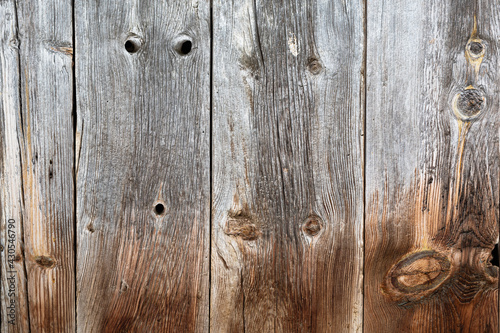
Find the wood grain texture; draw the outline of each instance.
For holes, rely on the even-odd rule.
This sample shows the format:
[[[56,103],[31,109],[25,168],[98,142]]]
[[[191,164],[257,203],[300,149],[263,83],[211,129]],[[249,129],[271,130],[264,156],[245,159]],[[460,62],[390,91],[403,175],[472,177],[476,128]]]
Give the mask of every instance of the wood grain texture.
[[[213,213],[211,291],[211,332],[361,332],[362,323],[363,191],[362,165],[363,161],[363,58],[364,52],[363,5],[362,1],[217,1],[213,2]]]
[[[17,17],[19,54],[18,59],[19,75],[3,76],[4,81],[13,79],[12,84],[16,84],[21,97],[20,105],[10,105],[13,109],[4,114],[4,121],[9,122],[10,141],[16,137],[12,131],[16,131],[18,143],[11,141],[8,149],[11,159],[7,168],[9,180],[4,177],[11,189],[14,201],[7,202],[7,210],[17,210],[19,206],[17,191],[22,190],[22,216],[17,222],[23,225],[30,328],[31,332],[72,332],[75,328],[74,199],[74,137],[72,113],[73,109],[72,26],[72,1],[62,0],[49,2],[38,0],[26,2],[16,2],[17,14],[12,14],[11,24]],[[21,176],[22,184],[17,180]]]
[[[210,16],[209,3],[205,1],[92,1],[76,0],[76,44],[75,48],[78,116],[77,135],[77,323],[79,332],[208,332],[210,181],[210,140]],[[162,203],[164,210],[155,207]]]
[[[498,240],[499,200],[499,127],[500,123],[498,70],[500,63],[498,40],[500,30],[497,1],[394,1],[382,0],[368,3],[367,82],[366,162],[365,315],[365,332],[498,332],[498,268],[491,265],[490,254]]]
[[[19,68],[19,44],[18,27],[16,7],[14,1],[5,1],[0,3],[0,16],[2,23],[0,27],[0,150],[0,248],[2,256],[1,269],[0,331],[7,333],[29,332],[29,320],[25,260],[23,242],[23,207],[21,149],[22,135],[21,130],[21,104]]]

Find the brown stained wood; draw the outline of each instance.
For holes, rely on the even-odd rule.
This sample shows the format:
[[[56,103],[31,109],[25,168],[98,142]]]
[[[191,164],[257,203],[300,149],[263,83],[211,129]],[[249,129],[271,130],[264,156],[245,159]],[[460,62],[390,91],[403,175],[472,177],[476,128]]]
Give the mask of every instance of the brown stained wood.
[[[362,332],[363,213],[363,58],[364,52],[363,5],[361,1],[218,1],[213,1],[213,192],[211,302],[211,332]]]
[[[75,6],[76,41],[75,54],[78,123],[76,137],[77,173],[77,323],[79,332],[208,332],[210,195],[210,16],[209,3],[205,1],[95,1],[77,0]]]
[[[14,219],[16,226],[16,237],[25,242],[17,244],[16,266],[19,302],[17,325],[8,326],[5,331],[40,332],[75,332],[74,195],[74,138],[72,113],[73,109],[73,80],[72,55],[67,53],[72,47],[72,1],[53,1],[49,3],[36,0],[27,2],[2,2],[4,28],[14,29],[11,36],[4,40],[2,59],[2,84],[4,88],[2,92],[2,135],[4,139],[2,157],[2,207],[4,228],[8,228],[8,219]],[[23,300],[27,296],[28,304]],[[6,308],[2,302],[2,311]]]
[[[499,27],[497,1],[423,1],[398,2],[382,0],[368,3],[366,161],[365,282],[364,328],[366,332],[498,332],[498,268],[491,265],[491,252],[498,240],[499,200],[499,174],[500,152],[498,131],[500,123],[498,70],[500,63],[498,45]]]
[[[21,97],[19,89],[20,82],[19,71],[19,44],[18,27],[16,7],[14,1],[2,1],[0,5],[0,17],[3,22],[0,26],[0,178],[0,240],[1,268],[0,331],[7,333],[29,332],[29,320],[25,260],[23,245],[23,206],[21,148],[19,143],[22,139],[21,126]]]

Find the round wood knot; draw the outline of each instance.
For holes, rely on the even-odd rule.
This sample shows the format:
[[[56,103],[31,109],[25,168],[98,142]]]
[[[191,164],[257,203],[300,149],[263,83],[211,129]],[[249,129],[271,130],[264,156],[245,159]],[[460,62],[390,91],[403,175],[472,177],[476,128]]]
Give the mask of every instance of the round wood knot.
[[[320,222],[320,218],[316,216],[311,216],[303,223],[302,228],[303,232],[307,235],[312,237],[315,236],[320,233],[320,232],[322,228],[322,223]]]
[[[471,120],[477,117],[485,108],[486,103],[486,99],[484,95],[480,90],[473,88],[469,88],[458,94],[454,97],[453,102],[453,110],[456,116],[460,119],[466,121]]]
[[[471,42],[469,46],[469,49],[471,53],[476,55],[481,54],[484,48],[482,44],[479,42]]]
[[[239,211],[236,215],[231,215],[227,221],[224,232],[228,235],[240,238],[240,239],[249,241],[256,240],[261,235],[261,231],[257,225],[253,223],[252,219],[248,216],[240,212]]]
[[[485,47],[481,41],[476,39],[469,42],[466,47],[468,54],[472,59],[476,59],[480,58],[484,55],[485,51]]]
[[[36,256],[35,258],[35,262],[39,265],[43,267],[50,268],[54,267],[56,263],[56,261],[54,258],[47,256]]]
[[[323,67],[319,59],[313,57],[308,60],[308,64],[307,67],[310,73],[312,73],[313,75],[317,75],[322,72]]]
[[[406,300],[418,295],[415,299],[423,297],[426,293],[435,289],[443,283],[449,275],[451,264],[447,257],[435,251],[430,250],[428,251],[423,251],[411,254],[402,259],[390,269],[386,276],[385,283],[385,292],[395,299],[405,298]]]

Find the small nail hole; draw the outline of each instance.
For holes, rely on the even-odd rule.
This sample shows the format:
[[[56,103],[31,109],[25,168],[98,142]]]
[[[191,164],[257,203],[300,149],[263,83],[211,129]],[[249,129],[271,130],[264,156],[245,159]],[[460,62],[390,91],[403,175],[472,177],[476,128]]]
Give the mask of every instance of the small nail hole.
[[[165,212],[165,208],[163,204],[159,203],[157,205],[156,203],[154,210],[157,215],[161,215]]]
[[[138,52],[141,46],[141,43],[139,39],[135,38],[134,38],[126,41],[124,46],[125,46],[126,51],[132,54]]]
[[[491,253],[492,259],[490,261],[493,266],[499,266],[499,257],[498,244],[495,244],[495,246]]]

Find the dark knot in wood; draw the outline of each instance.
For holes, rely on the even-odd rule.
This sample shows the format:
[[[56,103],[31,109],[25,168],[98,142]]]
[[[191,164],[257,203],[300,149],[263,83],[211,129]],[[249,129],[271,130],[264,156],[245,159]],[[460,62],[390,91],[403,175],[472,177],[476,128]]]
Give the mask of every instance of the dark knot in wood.
[[[486,107],[486,97],[482,91],[470,86],[454,96],[452,106],[454,112],[457,118],[463,121],[470,121],[477,117]]]
[[[471,42],[469,45],[469,50],[472,54],[476,55],[480,55],[482,52],[484,48],[482,44],[479,42]]]
[[[322,228],[322,224],[320,221],[319,217],[315,216],[311,216],[303,223],[302,228],[304,233],[309,236],[316,236],[320,232]]]
[[[469,89],[461,93],[458,99],[458,107],[460,112],[469,117],[475,116],[482,110],[484,102],[484,98],[480,91],[473,89]]]
[[[395,301],[399,301],[403,300],[407,302],[418,300],[428,295],[443,283],[449,275],[451,265],[449,259],[445,256],[435,251],[429,250],[411,254],[403,258],[390,269],[386,276],[383,286],[383,291]]]
[[[259,228],[252,220],[249,216],[240,212],[235,214],[230,214],[226,224],[224,232],[228,235],[241,238],[242,240],[246,240],[250,241],[255,240],[262,234]]]
[[[323,67],[320,60],[314,57],[310,57],[312,58],[309,58],[307,67],[310,73],[311,73],[314,75],[320,74],[323,68]]]
[[[35,262],[39,265],[43,267],[50,268],[54,267],[56,263],[56,261],[54,258],[47,256],[36,256],[35,258]]]

